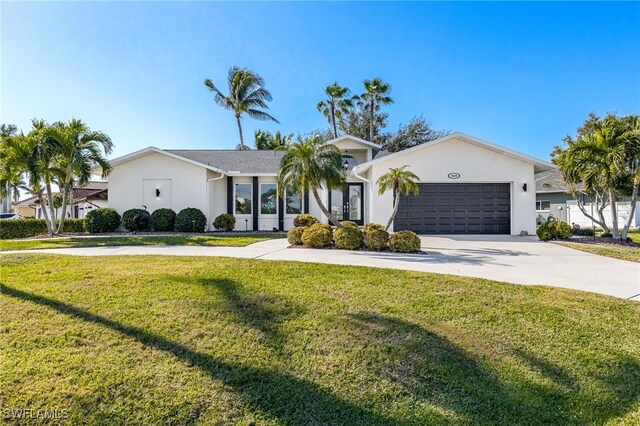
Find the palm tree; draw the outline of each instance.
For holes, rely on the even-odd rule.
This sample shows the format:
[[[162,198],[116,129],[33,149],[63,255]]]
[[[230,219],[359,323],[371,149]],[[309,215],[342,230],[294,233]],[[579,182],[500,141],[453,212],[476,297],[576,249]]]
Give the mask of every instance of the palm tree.
[[[344,186],[345,176],[342,161],[342,156],[338,148],[334,145],[325,143],[324,139],[317,134],[304,140],[300,138],[295,142],[286,147],[286,153],[281,162],[278,178],[278,189],[280,197],[284,197],[286,188],[302,197],[305,192],[311,192],[316,202],[325,216],[337,227],[342,226],[326,207],[322,201],[318,193],[319,188],[331,189]]]
[[[328,99],[323,100],[317,104],[318,111],[322,112],[329,121],[329,124],[333,130],[334,139],[338,137],[337,128],[337,120],[341,119],[343,114],[346,114],[353,106],[354,101],[357,100],[357,96],[349,97],[350,93],[349,89],[345,87],[341,87],[336,81],[332,84],[324,89]]]
[[[369,140],[374,142],[374,127],[375,112],[380,110],[380,104],[388,104],[393,103],[392,98],[387,95],[390,92],[391,88],[389,84],[385,83],[379,78],[375,78],[371,80],[363,80],[365,91],[361,96],[360,94],[358,105],[370,114],[370,133]]]
[[[394,206],[392,214],[385,228],[385,231],[389,229],[397,213],[400,197],[400,195],[409,195],[409,193],[418,194],[419,192],[419,188],[418,184],[419,178],[412,172],[405,170],[409,165],[405,165],[398,168],[390,168],[388,172],[381,176],[376,182],[379,187],[378,193],[381,195],[389,189],[393,190],[394,202]]]
[[[255,145],[256,149],[261,150],[273,150],[278,149],[282,147],[286,147],[291,141],[293,137],[293,134],[285,135],[279,131],[274,135],[267,131],[257,130],[254,134]]]
[[[244,143],[241,122],[242,113],[246,113],[249,117],[261,120],[271,120],[279,123],[274,117],[260,109],[268,109],[267,102],[272,100],[271,93],[263,87],[265,82],[261,76],[247,69],[234,66],[229,70],[228,77],[228,95],[223,94],[212,82],[209,78],[203,82],[209,90],[214,93],[214,98],[216,103],[226,109],[233,111],[236,119],[240,138],[240,150],[246,149]]]
[[[13,194],[12,181],[16,179],[20,179],[20,177],[14,175],[10,178],[6,173],[9,171],[5,171],[5,178],[0,183],[0,195],[2,198],[2,212],[9,211],[10,204],[10,200],[16,196],[16,194]],[[6,138],[12,137],[17,135],[17,126],[11,124],[7,124],[0,124],[0,141],[4,142]]]
[[[113,144],[108,135],[99,131],[92,131],[82,120],[73,119],[68,123],[57,123],[47,129],[46,134],[55,149],[57,165],[60,171],[59,184],[62,195],[62,201],[60,222],[56,233],[61,233],[64,228],[64,223],[68,203],[73,200],[73,185],[77,181],[78,185],[83,186],[90,180],[93,168],[97,166],[101,169],[103,179],[109,174],[111,167],[106,157],[112,152]]]

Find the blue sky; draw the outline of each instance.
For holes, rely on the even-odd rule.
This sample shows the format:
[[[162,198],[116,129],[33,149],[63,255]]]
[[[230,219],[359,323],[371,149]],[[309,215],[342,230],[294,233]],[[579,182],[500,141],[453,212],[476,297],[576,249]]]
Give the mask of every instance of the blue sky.
[[[1,2],[1,121],[27,129],[32,116],[52,121],[76,117],[109,134],[116,145],[114,157],[151,145],[166,148],[232,148],[239,142],[233,115],[215,105],[202,80],[209,78],[224,88],[228,68],[235,63],[261,73],[274,97],[270,112],[281,121],[281,125],[244,118],[245,140],[252,140],[256,128],[302,134],[327,125],[325,119],[315,108],[326,86],[336,80],[359,94],[364,78],[379,77],[392,85],[393,105],[386,107],[391,130],[419,113],[432,121],[435,128],[461,131],[544,159],[565,134],[572,133],[589,112],[640,113],[640,3],[263,3],[147,2],[25,3]]]

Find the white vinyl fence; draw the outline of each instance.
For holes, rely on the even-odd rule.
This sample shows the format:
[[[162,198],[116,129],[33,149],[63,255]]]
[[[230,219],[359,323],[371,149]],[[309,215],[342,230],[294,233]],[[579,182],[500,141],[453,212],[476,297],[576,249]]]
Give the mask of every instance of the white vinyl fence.
[[[584,215],[578,207],[575,200],[569,200],[567,203],[567,221],[570,225],[574,223],[580,225],[581,228],[590,228],[593,224],[590,218]],[[630,211],[630,202],[617,202],[618,216],[618,224],[619,228],[622,228],[628,219]],[[637,204],[631,226],[631,229],[640,227],[640,204]],[[612,226],[612,220],[611,207],[607,206],[604,211],[604,216],[606,221],[609,226]],[[589,203],[585,205],[585,210],[591,215],[592,207]],[[593,211],[593,216],[598,217],[594,206]]]

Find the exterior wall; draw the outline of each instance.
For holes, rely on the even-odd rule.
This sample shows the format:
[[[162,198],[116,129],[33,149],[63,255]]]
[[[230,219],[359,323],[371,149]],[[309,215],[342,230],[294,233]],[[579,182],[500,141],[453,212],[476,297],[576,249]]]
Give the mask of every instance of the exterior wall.
[[[467,183],[500,182],[511,183],[511,234],[516,235],[525,230],[530,234],[535,234],[535,200],[536,200],[533,165],[475,145],[459,139],[452,139],[445,142],[437,144],[386,160],[372,165],[371,181],[374,182],[391,168],[410,164],[410,170],[418,176],[421,182],[430,183]],[[372,204],[370,220],[377,223],[386,224],[392,212],[393,206],[393,198],[391,190],[380,196],[375,194]],[[457,173],[461,176],[457,179],[447,178],[449,173]],[[522,189],[524,183],[528,186],[527,192]]]
[[[35,211],[33,208],[26,206],[21,206],[17,207],[13,207],[13,213],[19,214],[20,215],[24,217],[35,217]]]
[[[567,201],[572,199],[569,194],[558,192],[560,193],[536,193],[536,201],[550,201],[550,210],[536,210],[536,216],[544,221],[546,221],[551,214],[556,219],[568,223],[567,212]]]
[[[177,212],[187,207],[195,207],[206,213],[206,194],[205,189],[207,174],[207,169],[158,153],[151,153],[142,157],[115,166],[109,176],[109,183],[108,206],[117,210],[121,214],[126,210],[133,208],[140,208],[144,203],[144,180],[171,180],[171,200],[164,200],[168,206]],[[148,206],[150,213],[155,210],[154,206]],[[161,191],[161,199],[165,193]]]

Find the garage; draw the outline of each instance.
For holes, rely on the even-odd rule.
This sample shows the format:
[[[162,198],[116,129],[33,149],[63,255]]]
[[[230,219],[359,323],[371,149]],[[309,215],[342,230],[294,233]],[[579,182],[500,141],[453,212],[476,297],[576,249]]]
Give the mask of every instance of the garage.
[[[394,223],[394,230],[410,230],[422,234],[511,234],[511,192],[509,183],[421,183],[419,195],[401,196],[397,213]]]

